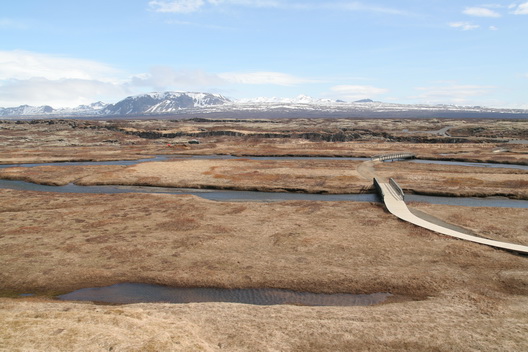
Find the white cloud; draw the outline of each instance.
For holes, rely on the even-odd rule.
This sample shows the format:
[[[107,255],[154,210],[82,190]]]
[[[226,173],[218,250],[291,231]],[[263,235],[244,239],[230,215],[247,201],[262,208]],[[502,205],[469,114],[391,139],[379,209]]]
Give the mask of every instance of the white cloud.
[[[94,79],[104,81],[108,81],[110,77],[118,75],[119,71],[107,65],[94,61],[31,52],[16,50],[14,51],[0,51],[0,80],[13,79],[28,79],[34,77],[40,77],[52,80],[67,78],[83,79],[88,80]]]
[[[375,87],[371,86],[353,85],[338,85],[331,88],[333,95],[345,100],[357,100],[369,98],[389,92],[388,89]]]
[[[178,70],[165,66],[154,66],[146,73],[132,76],[119,71],[108,65],[94,61],[23,51],[0,51],[0,107],[8,107],[22,105],[50,105],[54,107],[71,107],[100,100],[110,102],[118,100],[129,94],[138,94],[146,90],[189,90],[214,91],[236,85],[263,85],[294,86],[318,81],[280,72],[236,72],[212,73],[197,69],[193,70]]]
[[[204,0],[182,0],[162,1],[154,0],[149,2],[149,5],[154,11],[158,12],[181,13],[189,13],[198,11],[205,4]]]
[[[480,26],[478,25],[473,24],[469,22],[452,22],[454,23],[449,23],[449,25],[450,27],[460,29],[465,31],[472,30],[480,28]]]
[[[469,102],[469,98],[488,95],[494,87],[492,86],[470,85],[451,84],[447,86],[418,87],[414,88],[422,93],[412,98],[420,99],[425,103],[447,103],[464,104]]]
[[[178,71],[166,66],[155,66],[150,69],[149,73],[133,77],[131,81],[131,85],[136,86],[144,86],[151,87],[157,91],[169,90],[174,89],[181,90],[203,88],[207,88],[213,86],[225,85],[228,82],[216,74],[210,73],[200,70],[180,70]]]
[[[220,26],[212,24],[197,23],[195,22],[183,21],[171,19],[170,19],[165,22],[166,23],[172,25],[186,26],[199,28],[203,28],[217,30],[222,30],[224,31],[233,30],[233,27],[224,26]]]
[[[359,11],[381,13],[397,15],[406,15],[409,13],[403,10],[392,8],[379,6],[367,5],[360,2],[355,1],[349,2],[342,2],[330,3],[322,5],[322,7],[331,8],[338,9],[336,10]]]
[[[269,7],[281,7],[280,3],[276,1],[258,0],[151,0],[148,5],[155,11],[158,12],[189,13],[200,11],[207,4],[214,6],[229,5],[260,8]]]
[[[280,2],[271,0],[215,0],[208,0],[208,2],[214,5],[219,5],[223,4],[236,5],[252,7],[277,7],[281,6]]]
[[[500,29],[496,26],[489,26],[489,30],[496,31]]]
[[[314,80],[298,77],[290,74],[278,72],[237,72],[213,73],[206,72],[202,70],[174,70],[173,68],[165,66],[157,66],[150,69],[148,73],[134,76],[131,81],[131,85],[136,86],[145,86],[152,87],[158,91],[170,89],[184,90],[189,89],[207,89],[211,87],[225,86],[231,84],[264,85],[292,86],[300,84],[318,82]]]
[[[97,100],[106,100],[121,97],[126,90],[121,77],[121,72],[107,65],[94,61],[17,50],[15,51],[0,51],[0,106],[6,107],[27,104],[33,105],[52,104],[56,107],[76,106],[81,103],[88,103]]]
[[[26,104],[35,106],[44,105],[49,105],[55,108],[64,107],[74,107],[83,104],[89,104],[99,100],[110,102],[120,99],[129,94],[129,91],[122,85],[94,80],[72,79],[65,79],[51,80],[44,78],[33,78],[22,80],[10,80],[0,84],[0,106],[5,107],[12,107]]]
[[[514,6],[515,10],[512,13],[516,15],[528,15],[528,2],[524,2],[526,3],[519,4],[515,9],[515,4]]]
[[[315,3],[265,0],[153,0],[148,3],[152,10],[157,12],[178,13],[191,13],[199,11],[206,7],[206,5],[218,7],[221,6],[235,6],[257,8],[272,8],[290,10],[326,10],[353,11],[360,11],[399,15],[406,15],[408,12],[398,9],[380,6],[375,6],[356,1],[343,1]]]
[[[467,7],[463,12],[464,14],[472,16],[481,17],[500,17],[502,16],[498,13],[488,8],[480,7]]]
[[[233,72],[228,72],[217,75],[221,78],[230,83],[257,85],[267,84],[285,86],[290,86],[307,83],[314,83],[318,81],[314,80],[298,77],[285,73],[277,72],[249,72],[245,73]]]

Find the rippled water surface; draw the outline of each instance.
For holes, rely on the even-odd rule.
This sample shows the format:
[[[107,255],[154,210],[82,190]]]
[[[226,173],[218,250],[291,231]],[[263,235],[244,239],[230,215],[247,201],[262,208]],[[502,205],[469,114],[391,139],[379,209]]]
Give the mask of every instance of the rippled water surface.
[[[360,294],[319,294],[276,289],[229,289],[207,288],[178,288],[136,283],[123,283],[105,287],[83,289],[57,297],[59,300],[90,301],[102,303],[122,304],[163,302],[168,303],[217,302],[226,302],[259,305],[285,305],[283,304],[314,306],[366,306],[381,303],[392,295],[388,293]]]

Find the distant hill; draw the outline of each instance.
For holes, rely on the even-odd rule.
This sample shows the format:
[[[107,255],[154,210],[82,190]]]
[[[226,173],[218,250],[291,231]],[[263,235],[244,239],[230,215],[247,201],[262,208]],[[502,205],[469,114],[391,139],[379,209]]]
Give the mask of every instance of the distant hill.
[[[528,110],[514,109],[499,109],[474,106],[408,104],[387,103],[366,99],[350,102],[340,100],[318,99],[303,95],[293,98],[261,98],[237,100],[231,100],[219,94],[192,92],[163,92],[130,96],[114,104],[98,102],[73,108],[55,109],[48,105],[36,107],[26,105],[12,108],[0,108],[0,118],[7,119],[68,118],[92,118],[107,119],[153,117],[160,118],[305,118],[315,117],[322,118],[486,118],[528,118]]]
[[[153,93],[127,97],[126,99],[122,100],[115,104],[106,106],[102,111],[102,115],[119,115],[164,114],[178,112],[182,110],[198,107],[221,105],[232,102],[224,96],[207,93],[199,93],[165,92],[163,93]]]
[[[42,106],[36,107],[25,105],[17,107],[5,108],[0,108],[0,116],[29,116],[34,115],[49,114],[53,113],[54,109],[49,106]]]

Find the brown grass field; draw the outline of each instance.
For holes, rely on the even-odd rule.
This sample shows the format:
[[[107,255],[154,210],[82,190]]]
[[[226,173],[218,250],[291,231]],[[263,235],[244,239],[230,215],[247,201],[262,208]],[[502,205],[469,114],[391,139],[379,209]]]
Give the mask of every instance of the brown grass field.
[[[377,203],[294,201],[273,203],[208,201],[194,196],[158,194],[66,194],[0,189],[0,351],[481,351],[524,351],[528,349],[528,257],[446,237],[398,220]],[[0,162],[133,159],[155,154],[195,154],[368,156],[393,151],[411,151],[425,157],[519,163],[528,161],[526,144],[500,144],[490,139],[526,139],[526,123],[509,122],[485,123],[478,130],[468,121],[390,121],[386,122],[302,120],[244,124],[183,122],[177,127],[185,131],[233,129],[263,133],[286,131],[321,132],[338,128],[368,128],[371,140],[332,142],[291,138],[274,139],[238,136],[204,136],[199,145],[185,145],[184,137],[149,139],[101,128],[110,122],[77,122],[76,128],[68,124],[0,124]],[[47,184],[127,184],[340,193],[357,193],[370,187],[369,170],[358,168],[361,162],[338,160],[241,160],[175,160],[126,166],[48,166],[0,169],[0,178],[20,179]],[[225,303],[102,305],[56,301],[53,296],[86,287],[104,286],[122,282],[140,282],[180,287],[277,288],[324,293],[364,293],[387,292],[394,294],[386,303],[364,307],[259,306]],[[395,177],[406,190],[427,193],[505,195],[526,200],[528,175],[522,170],[455,167],[405,163],[375,164],[375,172],[385,177]],[[411,207],[489,238],[528,245],[527,209],[499,208],[472,208],[414,203]],[[428,132],[447,126],[455,126],[450,132],[473,140],[462,143],[440,143],[375,141],[372,132],[384,132],[403,137],[403,127],[425,138],[440,137]],[[176,130],[170,121],[119,122],[121,128],[151,131]],[[36,293],[35,297],[19,297],[23,293]]]

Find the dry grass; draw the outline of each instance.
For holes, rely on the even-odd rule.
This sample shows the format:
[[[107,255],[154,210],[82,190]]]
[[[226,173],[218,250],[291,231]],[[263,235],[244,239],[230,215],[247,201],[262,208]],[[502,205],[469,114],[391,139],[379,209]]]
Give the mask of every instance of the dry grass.
[[[2,262],[7,263],[0,274],[4,291],[23,292],[28,290],[38,292],[71,290],[82,287],[126,281],[138,281],[180,286],[256,287],[275,287],[324,292],[367,292],[390,291],[397,294],[420,297],[437,294],[440,290],[453,289],[466,284],[452,275],[459,267],[436,262],[444,256],[444,248],[453,241],[395,219],[379,206],[365,203],[296,201],[273,204],[245,203],[216,203],[188,196],[148,195],[53,195],[54,201],[49,203],[50,194],[2,190],[1,219],[3,226],[1,233]],[[470,264],[476,268],[487,260],[506,270],[518,269],[521,262],[516,258],[488,248],[463,243],[462,246],[482,253],[477,262]],[[425,283],[416,280],[430,263],[440,267]],[[508,228],[507,222],[496,226],[507,228],[509,239],[519,237],[521,228]],[[521,223],[522,211],[506,216],[512,221],[514,214]],[[418,254],[424,262],[417,266],[412,260]],[[475,278],[475,284],[487,273],[481,273]],[[502,217],[507,212],[498,210]],[[32,204],[28,209],[28,197]],[[484,227],[478,231],[490,231]]]
[[[502,195],[522,199],[528,199],[528,171],[504,168],[470,167],[446,165],[423,164],[406,162],[401,163],[377,163],[375,167],[377,173],[384,177],[393,177],[406,190],[430,194],[448,194],[458,196],[487,196]]]
[[[480,314],[474,301],[484,303],[482,297],[460,293],[426,301],[392,304],[375,307],[334,307],[314,308],[287,306],[263,307],[232,304],[189,304],[185,305],[145,304],[117,307],[67,303],[58,304],[30,301],[0,300],[0,341],[4,341],[4,351],[50,350],[71,351],[293,351],[488,351],[524,351],[527,345],[525,337],[528,332],[526,321],[528,301],[524,297],[489,314]]]
[[[109,160],[138,158],[151,154],[222,154],[245,155],[364,156],[390,153],[399,150],[415,152],[420,158],[447,158],[460,160],[528,163],[528,145],[518,144],[504,144],[510,139],[526,139],[527,121],[484,120],[478,121],[423,119],[364,119],[275,119],[266,121],[253,121],[213,122],[147,120],[141,121],[62,121],[51,124],[47,122],[17,124],[13,122],[0,122],[0,163],[39,162],[74,160]],[[218,136],[200,137],[202,144],[182,147],[191,137],[173,138],[145,139],[126,133],[139,131],[163,131],[167,133],[185,133],[231,131],[241,132],[242,136]],[[341,142],[324,142],[315,138],[308,140],[300,137],[286,138],[262,138],[269,132],[290,135],[308,134],[309,135],[351,133],[359,135],[357,141]],[[466,143],[448,143],[433,132],[447,126],[453,126],[453,132],[464,139]],[[400,138],[412,137],[416,142],[387,142]],[[424,138],[436,138],[435,143],[422,143]],[[475,123],[484,130],[479,132],[470,127]],[[508,151],[496,153],[496,148],[505,146]],[[179,147],[167,147],[168,143]],[[384,132],[389,138],[381,137]]]
[[[528,260],[506,252],[441,236],[395,219],[378,205],[348,202],[218,203],[187,196],[155,195],[68,195],[2,190],[0,208],[0,259],[3,264],[0,281],[4,294],[35,292],[43,295],[120,282],[142,282],[181,286],[241,287],[274,287],[316,292],[348,292],[355,293],[392,292],[400,303],[390,303],[375,307],[325,308],[293,307],[259,307],[233,304],[143,305],[108,307],[68,303],[50,303],[38,298],[0,300],[0,339],[8,350],[167,350],[214,350],[220,348],[236,351],[252,350],[319,351],[350,350],[469,350],[496,351],[507,345],[509,350],[525,350],[528,325],[526,306]],[[502,219],[494,225],[501,230],[498,239],[520,239],[526,227],[523,210],[499,209],[463,209],[444,206],[424,206],[422,210],[481,231],[488,229],[490,215]]]
[[[39,294],[34,298],[0,298],[0,351],[437,351],[525,351],[528,347],[528,258],[502,251],[441,236],[395,219],[378,204],[343,202],[219,203],[188,196],[135,194],[59,194],[0,190],[0,292],[6,297],[31,292]],[[483,161],[526,162],[528,146],[512,145],[510,153],[492,153],[497,144],[462,143],[458,144],[385,143],[378,140],[338,143],[293,139],[265,139],[253,137],[209,137],[189,149],[166,147],[166,143],[185,142],[172,140],[148,140],[103,129],[107,122],[86,122],[82,131],[69,125],[21,124],[0,132],[0,162],[138,158],[148,154],[242,154],[370,156],[404,149],[429,158],[446,157]],[[294,188],[306,191],[357,192],[370,184],[371,169],[356,170],[357,163],[346,161],[308,161],[195,160],[143,164],[133,167],[48,167],[2,170],[2,176],[45,183],[111,183],[269,189]],[[144,282],[176,286],[249,287],[277,287],[303,291],[364,293],[389,292],[396,294],[390,303],[371,307],[306,307],[284,306],[264,307],[223,303],[174,305],[154,304],[111,306],[49,301],[50,296],[84,287],[108,285],[119,282]],[[288,130],[309,132],[360,128],[406,136],[404,128],[420,133],[446,126],[441,120],[301,120],[263,123],[174,123],[167,121],[115,122],[119,127],[138,130],[195,131],[231,130],[263,133]],[[422,181],[427,190],[436,189],[447,180],[453,192],[463,192],[478,183],[478,193],[509,192],[520,196],[526,184],[526,173],[456,168],[408,165],[395,177],[405,187]],[[527,244],[528,227],[525,209],[464,208],[434,205],[414,205],[422,211],[495,239]],[[524,124],[482,122],[481,135],[523,136]],[[460,135],[473,132],[466,121],[449,121]],[[375,169],[385,175],[396,176],[387,164]]]

